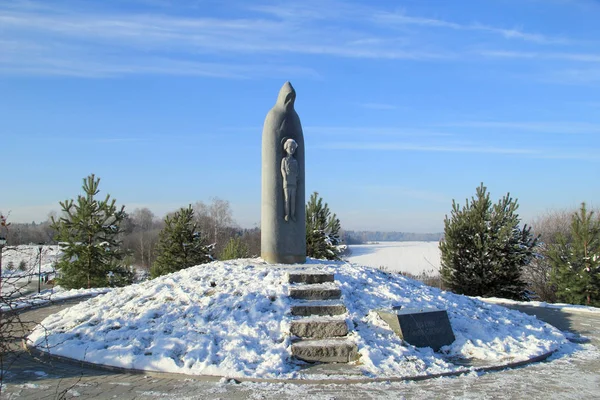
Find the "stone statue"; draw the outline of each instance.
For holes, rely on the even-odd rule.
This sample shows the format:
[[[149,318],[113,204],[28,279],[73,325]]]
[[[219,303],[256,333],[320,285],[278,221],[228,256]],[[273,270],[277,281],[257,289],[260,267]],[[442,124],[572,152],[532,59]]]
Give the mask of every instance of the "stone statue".
[[[305,187],[305,161],[303,133],[300,120],[294,108],[296,93],[290,82],[286,82],[281,89],[275,105],[268,113],[265,119],[262,136],[262,188],[261,211],[261,257],[266,261],[272,263],[304,263],[306,259]]]
[[[296,142],[292,139],[287,139],[284,144],[284,149],[287,154],[282,160],[281,165],[281,171],[283,180],[284,200],[284,207],[285,213],[284,218],[287,223],[290,219],[295,222],[295,211],[298,176],[298,162],[293,156],[298,146]]]

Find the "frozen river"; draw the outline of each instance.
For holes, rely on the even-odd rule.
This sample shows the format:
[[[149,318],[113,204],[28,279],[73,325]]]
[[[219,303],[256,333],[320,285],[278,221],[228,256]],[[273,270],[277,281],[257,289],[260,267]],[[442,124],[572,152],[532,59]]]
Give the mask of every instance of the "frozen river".
[[[389,271],[396,272],[408,272],[415,275],[425,272],[432,274],[438,274],[440,267],[440,252],[438,246],[438,242],[409,241],[407,242],[381,242],[374,244],[350,245],[351,254],[344,258],[350,262],[377,268],[384,268]]]

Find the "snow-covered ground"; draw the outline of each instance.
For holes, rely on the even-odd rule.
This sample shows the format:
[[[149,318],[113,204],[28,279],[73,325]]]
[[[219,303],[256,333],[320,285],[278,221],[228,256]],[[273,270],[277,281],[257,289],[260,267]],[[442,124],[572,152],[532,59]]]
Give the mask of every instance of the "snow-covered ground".
[[[580,305],[576,305],[561,303],[549,303],[537,301],[517,301],[508,299],[498,298],[492,298],[494,297],[486,298],[476,297],[476,298],[485,302],[496,304],[505,305],[513,305],[530,306],[546,308],[557,309],[564,311],[570,312],[591,313],[596,314],[600,314],[600,308],[593,307],[589,306]]]
[[[107,293],[114,289],[110,288],[73,289],[68,290],[56,285],[54,288],[44,290],[40,292],[14,298],[10,301],[6,301],[0,305],[0,311],[16,310],[20,310],[25,308],[41,306],[49,303],[81,297],[92,296]]]
[[[414,275],[418,275],[425,272],[431,275],[438,275],[440,267],[440,253],[437,242],[411,241],[413,242],[381,242],[374,244],[350,245],[351,254],[344,258],[350,262],[375,268],[381,268],[393,272],[407,272]]]
[[[38,274],[40,266],[40,251],[37,245],[21,245],[17,246],[5,246],[2,251],[2,279],[17,278]],[[41,273],[47,273],[54,272],[54,265],[60,256],[61,252],[58,245],[43,245],[41,253]],[[19,268],[22,263],[25,268],[21,269]]]
[[[32,344],[51,353],[91,362],[130,368],[182,373],[267,378],[304,378],[301,365],[290,357],[291,337],[288,330],[292,319],[288,294],[287,272],[294,267],[268,264],[259,259],[245,259],[201,265],[145,282],[111,291],[50,316],[28,337]],[[533,317],[476,299],[444,292],[399,275],[343,262],[330,262],[310,260],[312,269],[334,273],[348,311],[346,318],[352,331],[350,338],[357,343],[360,356],[357,366],[366,377],[426,375],[462,370],[466,368],[448,361],[458,359],[476,359],[487,365],[523,360],[555,350],[568,343],[563,333]],[[455,342],[436,354],[429,348],[416,348],[402,342],[373,311],[395,305],[418,308],[429,307],[446,309],[456,337]]]

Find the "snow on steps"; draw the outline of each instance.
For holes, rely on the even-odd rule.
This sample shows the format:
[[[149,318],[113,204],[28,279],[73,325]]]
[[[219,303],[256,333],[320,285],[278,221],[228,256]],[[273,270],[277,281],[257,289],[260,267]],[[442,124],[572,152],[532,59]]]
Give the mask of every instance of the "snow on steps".
[[[321,283],[319,284],[310,284],[294,286],[290,288],[290,297],[294,299],[314,300],[337,299],[341,298],[341,290],[333,283]]]
[[[346,363],[353,361],[357,358],[358,352],[356,344],[350,340],[344,338],[348,333],[348,327],[344,318],[334,317],[321,317],[345,314],[347,310],[344,304],[340,299],[341,291],[334,282],[334,275],[330,274],[312,271],[289,272],[289,282],[293,284],[290,290],[290,297],[299,300],[290,307],[292,315],[306,317],[292,321],[290,328],[290,333],[300,338],[297,342],[293,343],[291,349],[292,355],[298,359],[311,362],[321,362],[325,363],[340,362]]]
[[[347,339],[305,339],[292,344],[292,353],[296,358],[307,361],[316,362],[322,362],[326,363],[335,362],[347,363],[353,361],[357,358],[357,348],[355,343]]]
[[[342,337],[348,335],[348,327],[344,318],[309,317],[292,321],[290,327],[290,333],[301,338],[309,338],[320,339],[332,337]]]
[[[307,301],[298,301],[291,306],[291,311],[292,315],[299,316],[324,315],[338,315],[345,314],[347,310],[343,302],[339,300],[324,300],[320,301],[314,300],[309,300]]]
[[[294,283],[307,284],[315,284],[329,282],[334,282],[334,275],[332,274],[313,271],[298,271],[296,272],[289,272],[288,277],[289,283],[294,284]]]

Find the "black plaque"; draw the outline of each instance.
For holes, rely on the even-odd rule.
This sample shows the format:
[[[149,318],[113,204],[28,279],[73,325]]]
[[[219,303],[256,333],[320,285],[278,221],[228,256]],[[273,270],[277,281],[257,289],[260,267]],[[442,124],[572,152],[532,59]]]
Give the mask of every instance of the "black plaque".
[[[431,347],[434,351],[438,351],[443,346],[451,344],[455,339],[446,310],[432,309],[408,309],[378,310],[377,312],[382,319],[387,322],[391,329],[397,334],[406,342],[416,347]]]

